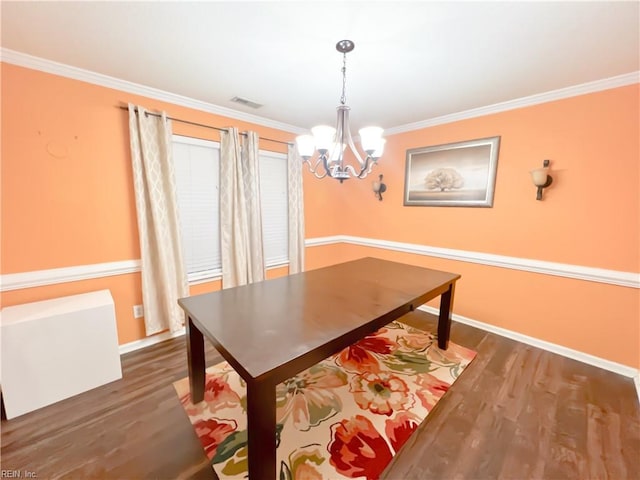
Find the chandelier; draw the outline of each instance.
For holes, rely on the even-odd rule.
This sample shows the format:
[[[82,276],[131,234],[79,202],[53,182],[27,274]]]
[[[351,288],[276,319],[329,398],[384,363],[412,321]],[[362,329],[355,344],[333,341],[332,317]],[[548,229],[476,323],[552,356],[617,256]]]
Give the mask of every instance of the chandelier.
[[[316,126],[311,129],[312,135],[301,135],[296,138],[298,152],[313,174],[320,179],[327,176],[337,179],[342,183],[346,179],[354,177],[362,179],[368,175],[383,153],[384,144],[386,140],[382,138],[383,129],[379,127],[366,127],[359,130],[360,144],[365,154],[363,158],[355,147],[349,127],[349,114],[350,108],[346,104],[346,54],[354,49],[354,43],[350,40],[341,40],[336,45],[336,50],[343,54],[342,81],[342,94],[340,98],[340,104],[337,108],[337,121],[336,128],[325,125]],[[355,159],[353,164],[345,162],[345,151],[347,144],[351,150]],[[316,158],[311,160],[316,150],[318,154]]]

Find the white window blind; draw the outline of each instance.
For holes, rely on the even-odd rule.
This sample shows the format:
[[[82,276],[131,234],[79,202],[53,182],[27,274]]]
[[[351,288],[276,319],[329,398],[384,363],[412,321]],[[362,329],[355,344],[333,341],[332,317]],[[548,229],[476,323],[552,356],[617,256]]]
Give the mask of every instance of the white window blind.
[[[215,142],[173,135],[173,151],[179,212],[185,263],[189,281],[195,281],[220,275],[221,271],[219,203],[219,183],[220,149],[219,143]]]
[[[282,264],[288,262],[288,202],[287,179],[287,159],[286,155],[273,152],[259,151],[260,163],[260,187],[264,253],[266,267]]]

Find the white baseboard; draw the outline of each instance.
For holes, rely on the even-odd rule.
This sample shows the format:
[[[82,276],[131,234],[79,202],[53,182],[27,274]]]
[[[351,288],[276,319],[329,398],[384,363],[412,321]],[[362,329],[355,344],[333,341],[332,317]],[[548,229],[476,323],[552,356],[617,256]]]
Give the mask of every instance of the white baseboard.
[[[185,335],[186,331],[184,327],[183,328],[174,332],[165,332],[147,337],[135,341],[120,345],[119,350],[120,355],[122,355],[144,348],[148,347],[179,336]]]
[[[451,318],[458,322],[492,333],[566,357],[628,377],[633,378],[640,403],[640,371],[634,368],[575,350],[502,328],[474,320],[454,313]],[[169,339],[185,335],[186,331],[184,327],[176,332],[165,332],[128,343],[119,346],[120,356],[128,353],[160,343]],[[438,316],[439,309],[426,305],[422,305],[418,309]]]
[[[454,313],[451,318],[458,322],[529,345],[569,358],[628,377],[638,379],[640,372],[638,369],[582,352],[506,329],[474,320]],[[426,305],[422,305],[417,309],[433,314],[438,315],[440,309]]]

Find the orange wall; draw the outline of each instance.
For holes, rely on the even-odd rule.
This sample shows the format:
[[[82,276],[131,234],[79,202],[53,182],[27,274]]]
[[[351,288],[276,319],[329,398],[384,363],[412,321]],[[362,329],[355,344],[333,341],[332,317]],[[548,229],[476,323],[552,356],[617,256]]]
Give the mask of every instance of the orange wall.
[[[389,188],[382,203],[371,193],[369,180],[340,183],[304,175],[306,238],[343,234],[634,272],[639,272],[639,95],[639,85],[635,85],[387,137],[387,150],[377,171],[384,174]],[[2,63],[2,169],[1,274],[6,274],[140,258],[130,162],[127,113],[115,107],[126,102],[139,103],[150,109],[165,109],[172,116],[202,123],[256,130],[262,136],[291,141],[293,134],[222,117],[115,90]],[[307,269],[366,255],[376,255],[463,273],[456,295],[455,313],[632,366],[639,367],[639,290],[354,246],[333,245],[307,248]],[[402,207],[405,149],[496,135],[501,136],[494,208]],[[120,344],[144,337],[143,321],[133,318],[131,306],[141,303],[140,274],[131,274],[2,293],[1,301],[5,306],[105,288],[110,289],[115,299]],[[538,203],[527,171],[540,165],[545,158],[551,159],[554,184]],[[218,140],[217,131],[174,123],[175,133]],[[219,281],[191,287],[192,294],[219,289]],[[615,343],[605,338],[609,328],[621,333]],[[261,148],[285,151],[282,145],[264,143]],[[286,274],[285,268],[269,272],[269,276]]]
[[[636,368],[640,367],[638,356],[640,330],[638,326],[639,310],[639,295],[636,289],[500,268],[353,245],[341,245],[339,261],[346,261],[367,256],[382,258],[461,274],[462,278],[457,282],[454,303],[454,313],[468,318],[523,334]],[[322,257],[325,247],[315,247],[314,258]],[[429,304],[438,307],[438,301]]]
[[[294,134],[218,116],[103,87],[2,63],[2,138],[1,273],[6,274],[135,259],[140,258],[129,146],[128,113],[115,107],[128,102],[140,104],[151,110],[165,110],[173,117],[216,126],[236,126],[241,130],[253,129],[263,137],[291,142]],[[0,303],[5,306],[110,288],[115,301],[119,341],[124,344],[144,337],[143,320],[133,318],[132,306],[141,303],[140,273],[4,292]],[[174,122],[173,133],[219,140],[218,131]],[[270,142],[261,142],[262,149],[286,152],[286,146]],[[219,288],[219,281],[191,287],[197,292]],[[269,276],[281,274],[282,269],[269,272]]]
[[[385,155],[376,171],[383,174],[388,187],[383,202],[375,202],[369,181],[350,184],[344,202],[345,234],[505,255],[631,272],[640,272],[640,84],[624,87],[395,135],[388,137]],[[406,149],[487,137],[501,136],[494,203],[493,208],[427,207],[402,207]],[[544,159],[551,160],[552,187],[544,190],[543,201],[535,201],[536,190],[528,172],[541,166]],[[362,215],[362,202],[368,206],[367,215]]]
[[[385,154],[375,172],[383,173],[388,189],[382,202],[375,200],[369,180],[341,185],[341,234],[349,235],[630,272],[640,272],[640,84],[629,86],[395,135],[388,136]],[[345,245],[340,250],[341,261],[369,254],[463,273],[456,292],[454,313],[638,368],[640,364],[640,291],[636,289],[440,259]],[[494,204],[492,208],[427,207],[403,207],[403,197],[406,149],[501,135]],[[545,190],[543,201],[535,201],[536,190],[527,171],[542,166],[543,159],[550,159],[553,185]],[[326,247],[315,247],[312,257],[316,265],[333,263],[333,253],[322,254]],[[606,335],[610,330],[616,333],[615,341]],[[313,190],[323,188],[318,182]]]

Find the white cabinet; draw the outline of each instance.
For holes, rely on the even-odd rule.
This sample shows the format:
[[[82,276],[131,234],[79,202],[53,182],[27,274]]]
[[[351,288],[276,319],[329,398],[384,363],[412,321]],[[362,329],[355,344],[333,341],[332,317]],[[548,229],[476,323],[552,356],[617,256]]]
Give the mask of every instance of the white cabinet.
[[[118,346],[114,302],[108,289],[94,292],[3,308],[1,314],[1,383],[7,418],[12,418],[67,398],[121,378],[122,374]]]

